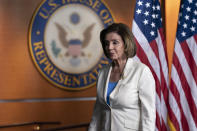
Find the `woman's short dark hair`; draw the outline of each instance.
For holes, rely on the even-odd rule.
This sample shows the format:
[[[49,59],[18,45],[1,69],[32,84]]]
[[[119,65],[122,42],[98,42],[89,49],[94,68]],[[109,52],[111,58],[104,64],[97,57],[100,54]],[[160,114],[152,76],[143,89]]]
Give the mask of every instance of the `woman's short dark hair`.
[[[112,32],[116,33],[121,36],[122,39],[124,43],[124,51],[127,57],[130,58],[135,56],[136,52],[136,47],[137,49],[133,34],[132,33],[129,27],[126,25],[122,23],[114,23],[110,25],[107,28],[103,29],[100,33],[100,39],[103,49],[104,53],[107,58],[109,58],[109,57],[105,49],[105,45],[106,45],[105,43],[106,35]]]

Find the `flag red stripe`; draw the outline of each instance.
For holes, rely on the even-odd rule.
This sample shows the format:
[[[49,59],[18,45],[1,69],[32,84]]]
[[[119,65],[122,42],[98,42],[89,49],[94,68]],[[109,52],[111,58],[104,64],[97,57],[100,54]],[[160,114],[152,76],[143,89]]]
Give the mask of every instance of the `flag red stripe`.
[[[197,86],[197,77],[194,76],[197,76],[197,65],[196,64],[193,56],[192,53],[191,53],[187,43],[185,42],[187,41],[185,41],[181,43],[181,47],[184,53],[185,59],[186,57],[187,62],[190,67],[193,77],[196,83]],[[191,44],[193,43],[188,43]]]
[[[171,86],[170,91],[171,91],[173,95],[176,100],[179,107],[181,120],[182,127],[184,131],[189,131],[189,128],[188,123],[185,116],[180,102],[181,100],[180,101],[180,96],[179,91],[178,91],[176,86],[173,80],[171,80]],[[175,127],[178,128],[180,127]]]
[[[195,40],[195,44],[197,44],[197,34],[193,36],[194,40]]]
[[[180,131],[180,129],[178,121],[175,115],[170,106],[168,108],[168,112],[169,118],[173,124],[175,129],[177,130],[175,131]],[[171,83],[172,85],[175,83]]]
[[[161,28],[158,30],[161,37],[162,43],[164,47],[164,51],[166,51],[166,44],[165,37],[163,31],[164,33],[163,28]]]
[[[177,55],[174,53],[173,62],[174,65],[177,70],[179,77],[180,75],[180,79],[182,87],[182,88],[184,91],[185,95],[187,99],[188,104],[193,118],[196,125],[197,127],[197,116],[196,112],[197,112],[196,106],[192,96],[190,88],[184,74],[181,66],[180,65]]]
[[[159,31],[159,33],[161,37],[164,50],[165,55],[165,59],[168,66],[168,62],[167,57],[168,59],[167,54],[167,48],[165,38],[163,31],[163,28],[160,28]]]
[[[158,131],[162,131],[161,128],[160,117],[157,111],[156,112],[156,126],[158,130]]]
[[[162,130],[160,131],[167,131],[167,128],[165,123],[163,119],[162,120]]]
[[[150,42],[150,46],[152,49],[154,53],[158,60],[159,60],[158,46],[157,45],[156,40],[152,40],[154,41]],[[160,60],[159,63],[160,64]],[[160,66],[161,66],[162,65],[160,65]]]

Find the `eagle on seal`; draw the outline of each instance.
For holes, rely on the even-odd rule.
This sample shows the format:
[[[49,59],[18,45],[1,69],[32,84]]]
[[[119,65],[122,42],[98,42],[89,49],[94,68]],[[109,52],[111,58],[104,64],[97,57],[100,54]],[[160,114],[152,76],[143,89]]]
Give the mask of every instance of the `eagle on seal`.
[[[60,24],[56,23],[55,24],[56,28],[57,26],[58,32],[58,36],[60,41],[64,48],[66,48],[69,50],[64,54],[67,56],[72,56],[73,58],[77,58],[79,56],[85,56],[85,54],[82,50],[82,49],[87,47],[90,41],[91,36],[91,32],[95,24],[94,23],[88,26],[83,33],[84,40],[82,41],[76,38],[77,39],[72,39],[68,41],[67,38],[68,32],[66,32],[66,31]]]

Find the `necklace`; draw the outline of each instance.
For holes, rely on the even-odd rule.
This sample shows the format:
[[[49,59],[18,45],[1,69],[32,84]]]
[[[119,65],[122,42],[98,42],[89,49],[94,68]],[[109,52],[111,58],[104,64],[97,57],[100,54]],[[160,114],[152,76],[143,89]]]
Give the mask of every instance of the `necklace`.
[[[127,62],[127,58],[126,61],[124,64],[122,69],[121,70],[120,66],[116,68],[118,68],[119,75],[119,79],[124,79],[125,78],[124,74],[124,70]],[[115,63],[111,63],[114,65],[115,67]]]

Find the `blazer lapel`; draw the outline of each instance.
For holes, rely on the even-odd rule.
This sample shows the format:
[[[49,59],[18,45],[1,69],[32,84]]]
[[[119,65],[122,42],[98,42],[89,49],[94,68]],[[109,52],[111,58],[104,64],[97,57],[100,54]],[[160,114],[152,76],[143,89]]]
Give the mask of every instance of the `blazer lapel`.
[[[130,74],[127,73],[129,73],[129,69],[130,71],[132,67],[132,61],[133,61],[130,57],[127,61],[127,62],[123,71],[123,78],[121,78],[118,82],[116,86],[112,92],[110,96],[113,100],[117,95],[119,91],[122,84],[125,84],[126,80],[125,82],[126,77]],[[105,92],[107,92],[107,88],[109,80],[109,77],[111,73],[111,70],[110,70],[108,75],[108,79],[106,83]],[[106,97],[107,93],[105,95],[105,100],[106,102]]]
[[[110,67],[109,65],[108,70],[105,76],[107,76],[103,78],[106,80],[105,82],[104,92],[103,95],[104,93],[103,97],[105,101],[106,105],[107,103],[107,99],[106,101],[107,96],[107,92],[108,86],[109,81],[112,68],[110,63]]]

